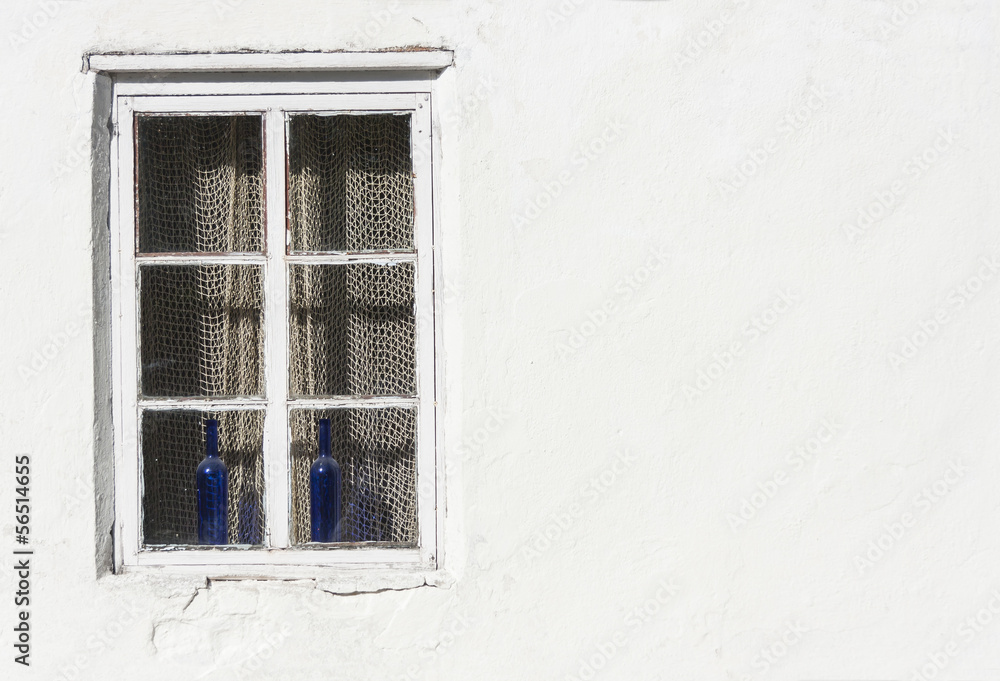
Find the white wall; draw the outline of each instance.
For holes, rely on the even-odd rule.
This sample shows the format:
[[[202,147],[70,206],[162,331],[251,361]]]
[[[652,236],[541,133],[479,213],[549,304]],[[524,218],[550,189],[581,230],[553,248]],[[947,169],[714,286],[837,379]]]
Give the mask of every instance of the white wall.
[[[34,458],[32,661],[30,671],[3,659],[4,678],[63,679],[549,679],[917,679],[992,679],[1000,674],[999,574],[1000,298],[998,219],[998,6],[989,0],[710,0],[575,0],[507,3],[220,0],[159,3],[39,0],[0,7],[0,232],[3,364],[0,428],[5,472],[23,452]],[[444,226],[445,278],[457,292],[444,313],[459,326],[450,361],[448,566],[454,585],[337,596],[305,582],[202,582],[107,575],[98,567],[94,491],[96,380],[94,343],[107,321],[94,317],[91,150],[95,76],[80,72],[84,52],[364,49],[406,45],[454,48],[456,101],[445,119],[457,168],[460,220]],[[4,650],[12,656],[11,513],[3,518]],[[484,430],[492,410],[504,415],[500,429]],[[10,510],[11,474],[0,495]]]

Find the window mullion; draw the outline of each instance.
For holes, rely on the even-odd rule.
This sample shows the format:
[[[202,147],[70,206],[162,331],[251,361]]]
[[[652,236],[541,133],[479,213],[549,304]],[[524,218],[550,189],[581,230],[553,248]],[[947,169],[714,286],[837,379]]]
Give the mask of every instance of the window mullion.
[[[289,547],[289,490],[287,390],[288,324],[287,276],[285,260],[286,238],[286,207],[285,178],[286,133],[284,111],[271,108],[266,112],[265,125],[266,239],[267,251],[267,263],[265,269],[266,390],[268,409],[266,420],[264,449],[267,543],[272,549]]]

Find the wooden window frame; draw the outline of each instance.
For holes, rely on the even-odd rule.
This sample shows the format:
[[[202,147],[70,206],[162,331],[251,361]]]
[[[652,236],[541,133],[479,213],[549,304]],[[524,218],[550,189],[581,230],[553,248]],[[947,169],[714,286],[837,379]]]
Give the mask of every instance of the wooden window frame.
[[[438,340],[436,329],[435,278],[439,272],[434,246],[438,223],[433,196],[439,159],[438,122],[434,116],[435,70],[450,64],[450,51],[416,53],[421,61],[415,62],[411,53],[338,53],[320,56],[297,68],[284,59],[275,69],[261,68],[261,55],[95,55],[88,58],[90,69],[112,74],[110,181],[112,414],[114,441],[114,567],[116,572],[166,571],[222,576],[258,575],[283,577],[310,574],[429,571],[440,569],[443,527],[444,468],[437,444]],[[265,252],[261,254],[135,254],[134,120],[137,114],[183,114],[208,115],[251,113],[263,115],[265,167]],[[378,407],[401,406],[417,409],[416,474],[418,541],[416,548],[298,548],[290,546],[289,411],[298,408]],[[287,116],[297,113],[390,113],[409,113],[413,154],[415,253],[386,251],[364,254],[340,252],[297,255],[287,251],[288,233],[286,198]],[[221,547],[190,549],[144,549],[141,544],[142,495],[139,424],[142,409],[265,409],[264,464],[266,504],[264,548]],[[217,399],[205,398],[141,398],[138,394],[138,303],[137,274],[143,262],[260,264],[265,270],[264,310],[266,397]],[[415,263],[416,397],[341,397],[334,399],[288,397],[288,272],[290,264],[340,264],[349,263]],[[359,69],[358,63],[370,63],[375,73]],[[297,60],[318,55],[283,55]],[[424,71],[395,71],[424,67]]]

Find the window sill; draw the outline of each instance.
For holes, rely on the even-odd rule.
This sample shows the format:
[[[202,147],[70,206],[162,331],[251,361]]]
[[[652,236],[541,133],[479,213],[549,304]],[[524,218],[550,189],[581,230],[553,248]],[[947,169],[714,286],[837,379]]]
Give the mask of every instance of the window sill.
[[[448,570],[394,565],[367,565],[352,567],[250,565],[236,566],[175,565],[171,566],[123,566],[118,573],[107,578],[147,584],[154,581],[161,587],[155,591],[186,591],[191,588],[202,588],[215,582],[249,582],[303,584],[335,595],[345,595],[414,589],[422,587],[449,588],[455,583],[455,577]]]

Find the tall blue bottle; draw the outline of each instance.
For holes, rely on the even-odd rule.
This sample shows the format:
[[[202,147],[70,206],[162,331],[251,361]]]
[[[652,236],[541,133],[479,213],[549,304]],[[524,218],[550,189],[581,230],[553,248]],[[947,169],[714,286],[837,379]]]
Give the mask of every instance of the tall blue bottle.
[[[310,504],[311,542],[341,542],[341,468],[331,456],[330,419],[319,419],[319,455],[312,465],[310,472]]]
[[[206,545],[223,545],[228,543],[228,471],[224,462],[218,456],[218,420],[210,419],[205,423],[206,445],[206,455],[198,467],[197,472],[198,526],[198,543]]]

